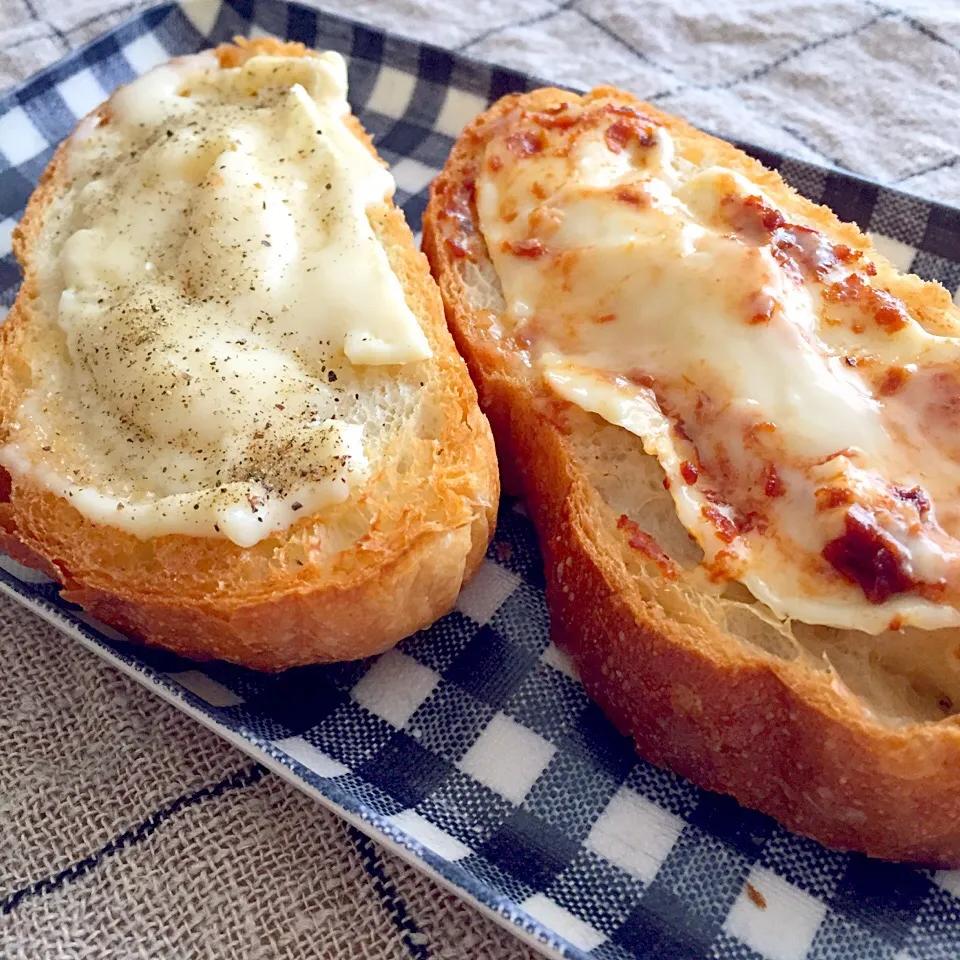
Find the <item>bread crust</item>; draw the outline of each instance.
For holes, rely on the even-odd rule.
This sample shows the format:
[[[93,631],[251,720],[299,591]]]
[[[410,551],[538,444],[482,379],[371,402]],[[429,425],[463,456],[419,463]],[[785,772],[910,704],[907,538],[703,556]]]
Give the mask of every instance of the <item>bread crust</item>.
[[[490,129],[517,108],[542,110],[561,101],[578,104],[581,98],[564,91],[547,89],[502,99],[463,132],[433,190],[424,221],[423,245],[440,286],[451,328],[478,386],[481,403],[493,426],[501,461],[512,464],[542,546],[553,640],[572,655],[587,691],[647,760],[680,773],[704,788],[724,792],[833,848],[863,851],[877,857],[941,866],[960,865],[960,724],[956,717],[895,728],[875,718],[861,701],[835,682],[835,676],[801,661],[779,659],[708,625],[678,622],[643,596],[651,575],[627,567],[606,508],[569,440],[582,411],[569,416],[517,359],[517,346],[501,339],[490,311],[472,308],[462,269],[465,249],[475,258],[479,234],[474,207],[471,218],[461,215]],[[896,276],[855,226],[841,223],[833,213],[798,196],[781,179],[739,151],[619,91],[603,87],[582,99],[604,97],[633,107],[667,127],[679,148],[709,151],[714,161],[746,174],[782,206],[837,240],[866,251],[878,264],[884,284],[911,305],[929,326],[949,326],[950,298],[940,286]]]
[[[436,373],[427,388],[439,391],[436,433],[419,468],[400,473],[389,462],[370,479],[360,495],[309,518],[251,548],[242,548],[225,539],[169,535],[142,541],[125,531],[88,522],[72,505],[20,476],[4,476],[0,489],[0,546],[16,559],[57,578],[63,585],[63,596],[134,639],[201,660],[222,659],[271,672],[302,664],[362,658],[380,652],[449,611],[463,583],[478,569],[494,528],[500,486],[490,426],[478,407],[475,389],[447,331],[438,290],[401,212],[390,203],[370,211],[371,221],[433,350]],[[24,283],[0,334],[0,433],[19,406],[19,384],[37,287],[31,256],[48,206],[64,182],[65,146],[61,146],[45,171],[14,234],[14,250],[24,270]],[[256,53],[311,56],[305,46],[266,39],[221,46],[215,52],[222,67],[234,66]],[[361,530],[346,549],[327,548],[327,529],[352,522]],[[371,141],[352,116],[350,126],[376,157]],[[94,112],[109,114],[110,101]]]

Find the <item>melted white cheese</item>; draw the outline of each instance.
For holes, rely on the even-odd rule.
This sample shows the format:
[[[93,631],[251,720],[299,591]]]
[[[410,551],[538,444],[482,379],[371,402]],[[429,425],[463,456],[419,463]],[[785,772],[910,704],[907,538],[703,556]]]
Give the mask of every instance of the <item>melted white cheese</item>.
[[[430,348],[365,212],[393,194],[393,179],[347,128],[346,68],[339,54],[314,58],[255,56],[238,68],[220,69],[211,55],[187,58],[156,69],[114,94],[105,123],[92,117],[79,127],[68,145],[70,184],[52,204],[37,251],[41,314],[53,327],[0,463],[43,484],[92,519],[147,538],[172,533],[226,537],[246,547],[306,516],[347,498],[368,476],[362,413],[352,390],[362,365],[402,364],[429,358]]]
[[[732,171],[674,163],[670,136],[659,128],[652,148],[611,151],[596,127],[578,135],[571,150],[511,161],[509,144],[493,141],[476,187],[480,227],[504,291],[508,317],[526,333],[544,379],[558,396],[636,434],[665,471],[679,519],[704,550],[706,568],[722,559],[726,576],[740,581],[779,617],[879,633],[892,622],[930,628],[960,625],[957,606],[904,592],[870,603],[858,586],[823,568],[820,551],[843,532],[843,511],[817,511],[815,490],[834,483],[854,492],[858,502],[877,504],[888,494],[883,479],[905,487],[920,485],[957,533],[955,500],[960,489],[960,465],[926,435],[922,415],[905,394],[882,401],[861,370],[844,359],[852,353],[886,365],[957,365],[960,341],[927,333],[913,318],[895,332],[835,322],[845,307],[825,307],[824,289],[856,268],[797,283],[764,243],[741,242],[720,214],[723,199],[757,197],[773,207],[756,186]],[[777,463],[782,490],[762,504],[769,515],[768,528],[730,532],[705,518],[705,511],[732,512],[708,493],[710,477],[685,481],[684,462],[697,461],[698,451],[675,427],[681,411],[697,424],[697,439],[706,463],[712,448],[731,474],[745,476],[756,467],[744,431],[765,428],[763,456]],[[923,524],[902,522],[896,511],[885,518],[885,529],[909,556],[909,575],[933,583],[944,580],[956,590],[960,568],[960,543],[945,535],[931,536]],[[766,322],[749,322],[759,306],[776,305]]]

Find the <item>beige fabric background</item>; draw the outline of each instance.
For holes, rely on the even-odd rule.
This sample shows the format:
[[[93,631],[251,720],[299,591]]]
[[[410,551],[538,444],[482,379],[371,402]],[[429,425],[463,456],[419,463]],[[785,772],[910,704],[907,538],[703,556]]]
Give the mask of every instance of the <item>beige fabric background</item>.
[[[405,960],[414,956],[527,958],[534,955],[505,932],[389,854],[379,854],[386,878],[404,902],[412,925],[403,936],[361,860],[356,840],[335,816],[273,775],[261,776],[243,755],[33,617],[0,597],[0,898],[56,874],[145,822],[151,835],[100,860],[83,878],[24,900],[0,921],[0,957],[14,960],[278,958]],[[605,80],[632,88],[701,124],[820,162],[833,162],[935,199],[960,202],[960,4],[915,0],[894,8],[860,0],[564,0],[476,0],[460,5],[444,0],[345,0],[329,5],[362,20],[562,81],[587,85]],[[119,21],[140,5],[103,0],[0,0],[0,87],[13,84]],[[217,784],[214,795],[176,809],[176,800]]]
[[[6,960],[52,960],[162,958],[181,960],[308,958],[323,960],[409,960],[411,955],[362,862],[357,845],[340,819],[277,777],[268,774],[256,782],[185,808],[159,825],[151,836],[105,859],[85,877],[45,895],[26,898],[8,916],[0,916],[0,956]],[[70,866],[181,797],[252,767],[249,759],[33,616],[2,599],[0,609],[0,897]],[[435,958],[488,957],[528,960],[535,955],[504,931],[391,855],[382,854],[382,863],[419,931],[412,936]]]

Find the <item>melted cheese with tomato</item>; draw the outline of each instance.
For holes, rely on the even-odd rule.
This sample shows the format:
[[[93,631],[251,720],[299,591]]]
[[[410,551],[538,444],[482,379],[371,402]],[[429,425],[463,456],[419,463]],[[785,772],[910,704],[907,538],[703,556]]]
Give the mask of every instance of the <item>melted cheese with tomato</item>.
[[[736,579],[780,618],[876,633],[908,624],[932,629],[960,623],[960,339],[933,335],[876,281],[876,269],[861,254],[789,219],[755,184],[729,168],[697,167],[675,155],[668,131],[631,109],[596,100],[588,107],[512,115],[489,139],[475,188],[480,229],[504,290],[508,320],[554,394],[637,435],[660,463],[680,521],[705,553],[698,577],[719,589]]]

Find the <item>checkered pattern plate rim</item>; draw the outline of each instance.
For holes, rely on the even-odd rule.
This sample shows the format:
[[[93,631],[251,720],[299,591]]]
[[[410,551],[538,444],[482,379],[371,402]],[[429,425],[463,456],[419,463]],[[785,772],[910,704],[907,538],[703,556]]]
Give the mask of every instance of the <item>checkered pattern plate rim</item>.
[[[617,960],[642,957],[694,960],[816,960],[863,957],[897,960],[949,960],[960,955],[960,872],[921,871],[825,850],[764,817],[639,760],[586,697],[566,657],[549,642],[541,565],[531,526],[519,505],[506,500],[486,561],[449,616],[378,659],[267,676],[222,663],[200,665],[134,645],[63,600],[52,582],[0,555],[0,588],[303,788],[546,951],[565,956]],[[416,229],[429,187],[463,124],[499,95],[540,85],[540,81],[281,0],[201,0],[153,7],[0,98],[0,307],[10,307],[20,278],[9,248],[12,227],[58,142],[115,87],[174,55],[189,53],[239,35],[280,35],[347,56],[353,107],[395,172],[399,201]],[[883,251],[900,267],[960,289],[960,212],[842,173],[743,145],[806,194],[871,231]]]

